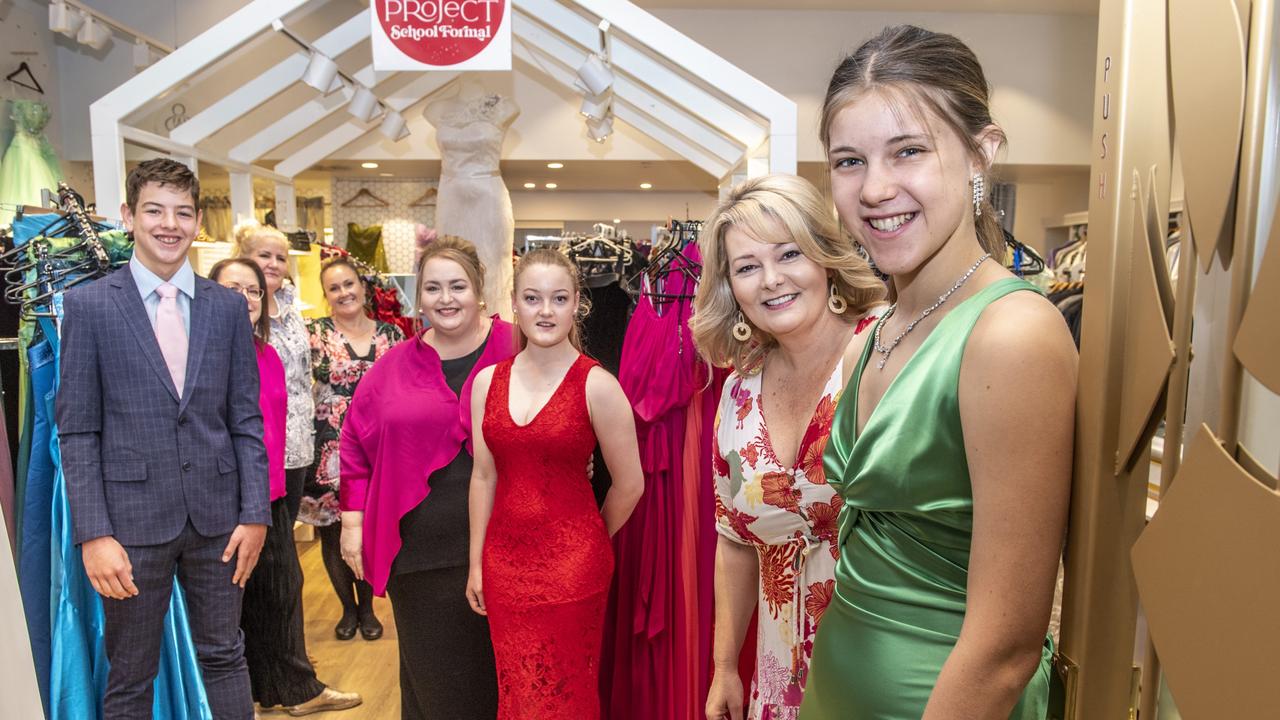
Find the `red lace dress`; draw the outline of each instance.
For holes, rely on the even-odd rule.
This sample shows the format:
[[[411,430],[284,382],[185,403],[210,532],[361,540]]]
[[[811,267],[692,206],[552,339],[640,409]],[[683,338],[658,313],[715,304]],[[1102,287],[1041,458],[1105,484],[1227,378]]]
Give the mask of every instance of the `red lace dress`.
[[[486,444],[494,458],[498,482],[482,555],[483,587],[498,675],[499,720],[591,719],[600,717],[598,678],[605,609],[614,563],[612,547],[585,471],[597,440],[588,413],[585,389],[588,373],[597,363],[580,355],[545,406],[524,426],[516,425],[509,411],[509,387],[512,359],[497,365],[487,398],[482,428]]]

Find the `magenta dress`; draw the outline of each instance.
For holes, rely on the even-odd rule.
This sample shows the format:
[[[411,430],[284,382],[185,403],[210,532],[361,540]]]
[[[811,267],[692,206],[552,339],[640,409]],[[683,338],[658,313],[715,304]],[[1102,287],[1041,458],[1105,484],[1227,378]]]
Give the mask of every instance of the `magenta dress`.
[[[684,700],[694,696],[699,704],[706,694],[690,687],[706,688],[705,672],[693,679],[674,669],[687,667],[690,652],[699,644],[688,642],[700,623],[710,634],[710,593],[699,613],[705,620],[686,617],[685,601],[680,592],[681,552],[679,545],[685,481],[705,484],[702,477],[684,478],[684,448],[690,402],[707,381],[703,363],[699,359],[687,325],[691,312],[691,299],[668,300],[656,309],[647,295],[642,295],[626,332],[619,374],[620,382],[635,411],[641,460],[645,475],[645,492],[628,522],[614,537],[617,559],[613,599],[607,618],[602,686],[607,717],[622,720],[685,717],[689,711]],[[669,273],[664,293],[693,295],[695,281],[679,272]],[[713,504],[708,498],[704,526],[714,528]],[[682,252],[694,262],[701,260],[692,244]],[[709,667],[709,655],[696,663],[695,667]],[[703,412],[701,404],[692,411]]]
[[[274,501],[286,495],[284,459],[285,451],[287,411],[287,393],[283,365],[275,349],[266,343],[257,343],[257,357],[259,373],[260,403],[264,425],[264,439],[268,461],[270,500]]]

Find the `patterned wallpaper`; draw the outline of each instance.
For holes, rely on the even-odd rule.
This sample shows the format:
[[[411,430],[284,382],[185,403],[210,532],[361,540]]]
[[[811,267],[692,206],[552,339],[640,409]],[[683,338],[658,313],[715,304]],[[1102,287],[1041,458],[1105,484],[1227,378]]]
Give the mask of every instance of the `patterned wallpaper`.
[[[388,262],[392,273],[411,273],[414,249],[414,225],[420,223],[433,228],[435,220],[435,206],[433,198],[428,205],[412,206],[427,190],[438,186],[438,180],[429,178],[333,178],[332,183],[332,219],[335,244],[345,247],[347,240],[347,223],[355,223],[362,226],[382,225],[382,242],[388,257]],[[348,207],[343,205],[357,194],[362,187],[387,203],[387,207]],[[354,205],[368,204],[368,198],[360,198]]]

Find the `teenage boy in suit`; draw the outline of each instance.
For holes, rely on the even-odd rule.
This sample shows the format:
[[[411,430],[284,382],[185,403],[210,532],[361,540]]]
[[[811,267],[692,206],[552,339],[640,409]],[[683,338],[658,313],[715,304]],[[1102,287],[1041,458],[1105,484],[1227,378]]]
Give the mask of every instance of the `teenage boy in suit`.
[[[103,709],[107,720],[150,718],[163,627],[175,571],[185,590],[189,620],[211,708],[217,720],[250,720],[254,713],[239,621],[243,587],[256,562],[270,521],[267,468],[253,339],[245,297],[194,274],[186,254],[200,227],[199,182],[186,166],[166,158],[143,162],[127,176],[127,201],[120,210],[136,244],[130,264],[107,277],[65,293],[57,418],[75,542],[80,545],[87,575],[104,600],[106,653],[111,666]]]

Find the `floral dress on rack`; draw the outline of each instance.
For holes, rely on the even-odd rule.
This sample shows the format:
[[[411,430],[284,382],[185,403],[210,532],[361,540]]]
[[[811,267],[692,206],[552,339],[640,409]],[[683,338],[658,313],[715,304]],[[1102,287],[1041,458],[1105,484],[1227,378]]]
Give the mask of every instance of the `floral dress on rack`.
[[[841,388],[843,360],[832,372],[801,440],[794,468],[782,467],[772,447],[762,408],[762,374],[732,374],[725,384],[714,427],[713,466],[716,488],[716,513],[718,533],[736,543],[753,546],[758,551],[759,579],[756,670],[748,701],[748,720],[796,720],[806,680],[814,635],[834,590],[840,498],[826,481],[823,458]],[[876,319],[870,316],[857,324],[856,333],[860,334]]]
[[[341,519],[338,501],[339,481],[339,440],[342,424],[352,397],[360,380],[377,359],[381,358],[389,349],[405,338],[399,328],[389,323],[377,322],[368,354],[358,357],[344,336],[334,325],[332,318],[322,317],[308,323],[315,409],[314,419],[316,472],[306,480],[298,519],[312,525],[325,527]]]

